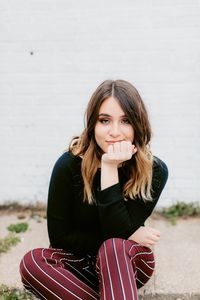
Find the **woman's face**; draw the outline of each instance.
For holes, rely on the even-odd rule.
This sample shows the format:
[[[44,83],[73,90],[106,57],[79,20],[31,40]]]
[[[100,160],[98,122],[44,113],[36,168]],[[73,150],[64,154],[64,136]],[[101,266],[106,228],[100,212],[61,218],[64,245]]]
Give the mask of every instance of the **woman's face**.
[[[133,144],[134,136],[134,130],[127,117],[115,98],[110,97],[104,101],[100,107],[97,121],[94,129],[95,139],[98,145],[103,151],[103,152],[107,152],[108,145],[116,142],[123,141],[131,141]]]

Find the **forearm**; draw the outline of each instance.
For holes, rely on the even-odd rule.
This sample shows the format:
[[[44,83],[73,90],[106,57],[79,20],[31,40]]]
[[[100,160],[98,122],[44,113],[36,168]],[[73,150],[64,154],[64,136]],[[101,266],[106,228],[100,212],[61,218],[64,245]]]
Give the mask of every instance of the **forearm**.
[[[128,140],[128,141],[117,142],[112,145],[109,145],[108,148],[107,152],[102,155],[101,162],[101,190],[102,190],[111,186],[118,183],[119,182],[118,173],[118,166],[122,163],[127,160],[130,160],[132,156],[137,150],[135,146]]]
[[[155,243],[159,241],[160,237],[160,232],[157,230],[151,227],[147,226],[142,226],[138,228],[128,239],[136,242],[144,246],[145,246],[149,247],[154,245]]]
[[[103,162],[101,164],[101,190],[103,190],[113,185],[118,183],[119,181],[118,170],[117,165],[107,164]]]

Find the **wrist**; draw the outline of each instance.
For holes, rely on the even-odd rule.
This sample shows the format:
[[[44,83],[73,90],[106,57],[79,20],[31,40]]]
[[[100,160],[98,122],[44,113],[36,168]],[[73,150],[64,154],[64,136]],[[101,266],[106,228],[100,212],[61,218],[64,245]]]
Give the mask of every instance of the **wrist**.
[[[101,164],[101,170],[102,168],[106,169],[115,170],[113,169],[118,169],[118,164],[104,161],[102,159]]]
[[[113,164],[109,164],[102,162],[101,165],[101,190],[102,190],[119,182],[118,174],[118,170],[117,165]]]

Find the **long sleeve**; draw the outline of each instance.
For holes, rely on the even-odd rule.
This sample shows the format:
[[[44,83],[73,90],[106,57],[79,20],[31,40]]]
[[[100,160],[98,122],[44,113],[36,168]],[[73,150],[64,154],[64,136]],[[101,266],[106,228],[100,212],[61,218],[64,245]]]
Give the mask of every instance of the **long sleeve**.
[[[156,158],[153,168],[152,189],[152,201],[144,202],[141,198],[132,199],[128,199],[128,201],[124,201],[121,189],[120,184],[118,183],[101,191],[99,190],[97,193],[97,200],[102,231],[103,237],[106,239],[112,236],[116,237],[127,238],[133,233],[141,226],[144,225],[145,220],[150,216],[153,210],[157,203],[161,193],[164,187],[168,177],[168,171],[167,167],[164,162]]]
[[[152,212],[159,198],[167,179],[168,173],[166,165],[162,161],[158,160],[153,168],[152,193],[153,201],[145,202],[141,199],[128,199],[126,202],[123,197],[121,182],[101,191],[98,188],[100,182],[99,180],[100,172],[96,174],[93,188],[95,192],[95,202],[92,206],[83,201],[83,191],[84,185],[81,173],[81,158],[74,156],[71,152],[66,152],[56,162],[53,169],[50,181],[48,195],[47,218],[48,233],[51,246],[55,248],[60,248],[78,255],[92,254],[96,254],[102,242],[106,239],[113,237],[119,237],[127,239],[131,234],[141,226]]]
[[[48,232],[51,246],[55,248],[61,248],[67,250],[72,250],[78,254],[86,253],[91,252],[95,252],[98,247],[96,242],[97,238],[95,233],[91,230],[82,230],[80,225],[79,227],[75,226],[75,215],[74,210],[75,194],[74,186],[73,173],[75,166],[74,166],[71,158],[67,152],[58,159],[53,169],[50,181],[48,195],[47,218]]]
[[[132,224],[130,215],[129,211],[126,206],[124,199],[122,195],[121,188],[119,183],[111,186],[97,193],[97,200],[100,220],[101,224],[101,228],[103,236],[106,239],[110,237],[126,237],[132,230]]]

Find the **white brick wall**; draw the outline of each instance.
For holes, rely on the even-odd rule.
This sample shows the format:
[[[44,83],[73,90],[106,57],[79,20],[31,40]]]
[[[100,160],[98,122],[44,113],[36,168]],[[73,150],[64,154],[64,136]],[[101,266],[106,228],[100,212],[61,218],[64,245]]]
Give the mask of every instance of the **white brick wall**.
[[[200,1],[175,0],[161,1],[156,0],[108,1],[30,0],[6,1],[0,0],[0,167],[0,203],[10,200],[27,201],[46,201],[50,175],[54,163],[67,145],[72,136],[79,133],[83,127],[83,114],[90,95],[100,82],[108,78],[122,78],[130,81],[137,87],[144,99],[150,114],[154,135],[151,146],[155,154],[166,161],[169,168],[170,176],[165,190],[160,201],[160,205],[169,205],[178,200],[182,200],[186,202],[199,201],[200,155],[200,90],[199,86],[200,76]]]

